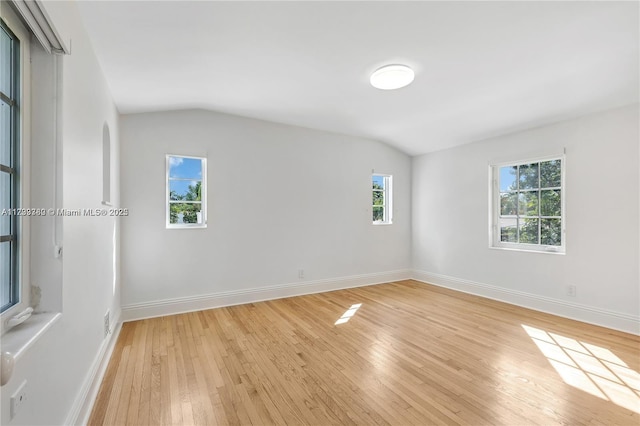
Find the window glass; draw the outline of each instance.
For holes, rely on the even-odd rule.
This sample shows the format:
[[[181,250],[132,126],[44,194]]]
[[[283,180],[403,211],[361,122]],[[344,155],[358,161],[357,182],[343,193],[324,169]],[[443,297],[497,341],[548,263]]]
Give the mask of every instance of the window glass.
[[[0,235],[6,236],[11,234],[11,214],[7,211],[12,208],[10,201],[11,192],[11,183],[10,174],[0,171]]]
[[[540,183],[541,188],[561,187],[561,160],[553,160],[540,163]]]
[[[518,168],[519,184],[519,190],[538,188],[539,183],[538,178],[538,171],[539,167],[538,163],[533,164],[520,165]]]
[[[392,177],[389,175],[380,175],[374,174],[372,177],[372,219],[374,224],[391,224],[391,181]]]
[[[0,25],[0,195],[0,308],[2,312],[19,302],[18,297],[18,283],[16,271],[17,263],[18,237],[17,218],[14,214],[14,210],[19,207],[17,196],[18,191],[17,182],[17,155],[19,147],[18,130],[18,101],[16,97],[19,85],[19,60],[17,54],[19,50],[19,40],[9,31],[3,20]]]
[[[496,181],[494,195],[493,245],[500,247],[540,250],[550,246],[563,249],[564,245],[562,224],[564,216],[562,200],[562,185],[563,161],[561,157],[549,160],[525,162],[507,165],[496,166],[492,168]]]
[[[13,95],[12,91],[14,74],[12,72],[12,62],[10,58],[13,56],[14,42],[13,38],[3,26],[0,30],[0,57],[3,59],[0,62],[0,91],[9,96]]]
[[[0,164],[7,166],[10,166],[11,160],[11,132],[12,128],[11,123],[11,107],[1,99],[0,101]]]
[[[10,265],[12,260],[11,251],[11,242],[2,242],[0,245],[0,261],[3,266],[0,270],[0,306],[2,306],[3,310],[12,305],[11,288],[12,290],[11,279],[11,268],[6,266]]]
[[[202,179],[202,159],[197,158],[177,157],[170,157],[170,169],[169,173],[171,178],[179,178],[188,179],[193,178]]]
[[[206,158],[176,156],[168,155],[167,160],[167,226],[175,228],[184,227],[201,227],[206,226]]]
[[[511,190],[513,191],[517,190],[517,166],[509,166],[505,167],[500,167],[500,191],[507,191]]]

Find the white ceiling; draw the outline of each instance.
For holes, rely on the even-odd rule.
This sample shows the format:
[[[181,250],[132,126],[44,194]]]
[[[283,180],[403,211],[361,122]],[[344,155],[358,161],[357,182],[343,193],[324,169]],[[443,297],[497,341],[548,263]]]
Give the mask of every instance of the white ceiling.
[[[639,3],[631,2],[315,2],[114,1],[108,2],[80,2],[81,13],[120,113],[200,108],[380,140],[413,155],[424,153],[639,101]],[[396,91],[382,91],[369,86],[369,73],[389,62],[411,65],[417,74],[412,85]]]

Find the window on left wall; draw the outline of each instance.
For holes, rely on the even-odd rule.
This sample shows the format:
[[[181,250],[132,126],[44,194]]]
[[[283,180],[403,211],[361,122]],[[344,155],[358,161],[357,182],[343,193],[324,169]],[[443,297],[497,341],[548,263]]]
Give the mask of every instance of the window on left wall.
[[[175,155],[166,155],[166,228],[205,228],[207,224],[207,213],[206,192],[207,175],[206,158]]]
[[[0,244],[0,311],[4,315],[11,315],[26,304],[28,298],[23,296],[26,291],[23,284],[27,282],[26,275],[28,264],[27,231],[28,222],[27,212],[31,211],[25,201],[28,197],[28,172],[26,168],[29,159],[26,154],[28,145],[28,117],[29,113],[27,88],[30,81],[28,64],[29,38],[27,30],[15,19],[7,21],[3,17],[0,21]]]

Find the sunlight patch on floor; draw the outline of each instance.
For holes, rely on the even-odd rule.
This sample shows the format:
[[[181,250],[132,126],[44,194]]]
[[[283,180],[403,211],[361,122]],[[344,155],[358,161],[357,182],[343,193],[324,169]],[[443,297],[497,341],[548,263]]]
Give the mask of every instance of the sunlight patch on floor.
[[[623,361],[609,350],[604,348],[529,326],[522,325],[522,327],[563,380],[564,382],[599,398],[611,401],[618,405],[640,414],[640,374],[632,369]]]
[[[334,325],[338,325],[343,324],[349,321],[349,319],[353,316],[362,305],[363,304],[359,303],[357,304],[353,304],[334,324]]]

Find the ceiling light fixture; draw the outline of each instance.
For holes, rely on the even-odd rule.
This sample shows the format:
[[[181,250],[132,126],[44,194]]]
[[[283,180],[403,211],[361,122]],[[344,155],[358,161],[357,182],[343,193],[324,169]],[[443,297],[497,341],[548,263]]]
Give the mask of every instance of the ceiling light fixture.
[[[401,88],[407,86],[414,80],[414,71],[409,66],[397,64],[392,65],[386,65],[376,70],[370,77],[370,82],[373,87],[383,90],[392,90]]]

